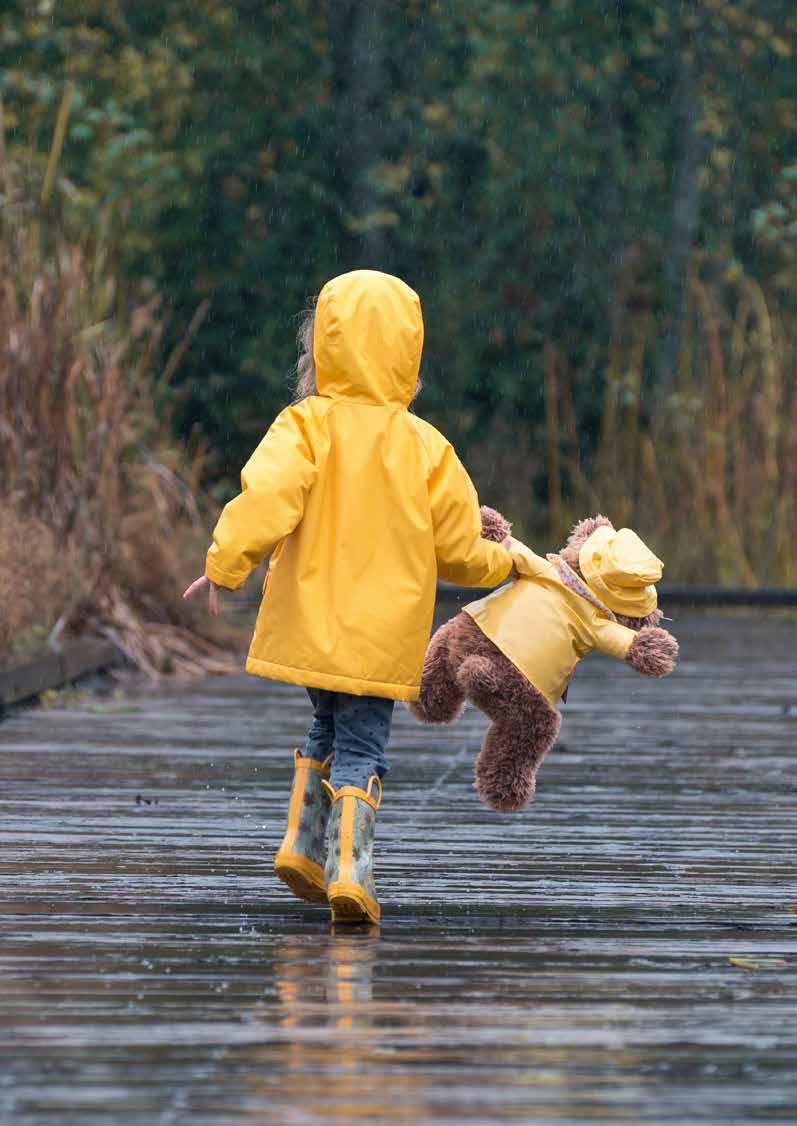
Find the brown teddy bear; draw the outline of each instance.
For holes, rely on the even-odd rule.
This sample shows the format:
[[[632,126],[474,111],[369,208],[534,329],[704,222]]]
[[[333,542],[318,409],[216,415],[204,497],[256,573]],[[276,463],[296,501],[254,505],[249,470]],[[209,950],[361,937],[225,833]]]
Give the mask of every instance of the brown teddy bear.
[[[434,633],[427,651],[419,698],[409,709],[425,723],[449,723],[458,717],[467,698],[492,720],[475,764],[476,790],[487,805],[498,811],[515,811],[525,806],[534,793],[537,768],[557,737],[561,721],[556,702],[565,695],[575,664],[593,648],[623,660],[643,676],[662,677],[673,671],[679,648],[675,639],[657,625],[661,619],[654,583],[661,577],[662,564],[631,529],[616,531],[608,519],[600,515],[578,522],[561,552],[542,558],[514,539],[509,540],[518,578],[469,606]],[[512,528],[498,512],[482,507],[483,536],[502,543]]]

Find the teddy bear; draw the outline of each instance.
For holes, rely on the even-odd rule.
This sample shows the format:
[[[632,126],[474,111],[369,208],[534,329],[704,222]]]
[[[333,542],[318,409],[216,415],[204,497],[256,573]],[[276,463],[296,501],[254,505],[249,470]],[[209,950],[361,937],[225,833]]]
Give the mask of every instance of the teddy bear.
[[[515,579],[465,608],[433,634],[426,654],[419,699],[408,706],[417,719],[426,723],[453,723],[468,699],[492,721],[475,764],[475,788],[487,806],[502,813],[521,810],[533,796],[538,768],[558,736],[561,720],[556,703],[565,697],[574,666],[592,649],[622,660],[643,676],[664,677],[673,671],[679,650],[675,638],[661,627],[655,584],[661,576],[663,564],[630,528],[616,530],[610,520],[600,515],[577,522],[561,552],[541,557],[510,536],[511,526],[501,514],[484,506],[482,510],[482,536],[509,545],[515,564]]]

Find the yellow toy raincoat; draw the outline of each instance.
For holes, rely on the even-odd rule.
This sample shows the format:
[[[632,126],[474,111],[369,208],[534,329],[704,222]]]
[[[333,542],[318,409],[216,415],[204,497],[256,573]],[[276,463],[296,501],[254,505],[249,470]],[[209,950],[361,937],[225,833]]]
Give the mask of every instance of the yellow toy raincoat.
[[[418,295],[399,279],[375,271],[356,271],[331,280],[322,290],[315,309],[314,352],[318,393],[282,411],[242,471],[242,492],[222,510],[207,557],[205,575],[216,584],[235,590],[272,550],[263,598],[245,668],[252,674],[312,687],[405,700],[416,700],[432,621],[437,577],[466,585],[495,586],[507,577],[513,560],[502,546],[483,539],[476,491],[450,444],[437,430],[406,410],[415,392],[423,342],[423,323]]]
[[[616,621],[614,613],[558,555],[542,558],[514,539],[511,548],[519,578],[515,582],[464,608],[482,631],[545,698],[554,709],[567,686],[577,662],[594,649],[619,659],[624,659],[637,633]],[[631,531],[600,528],[585,544],[579,561],[583,569],[588,560],[593,582],[606,575],[602,587],[613,599],[625,595],[628,605],[621,606],[629,616],[645,616],[656,607],[655,589],[649,585],[651,575],[660,574],[661,563]],[[630,565],[629,587],[623,586],[623,576],[606,547],[606,539],[620,539],[621,547],[627,534],[633,536],[636,553]],[[596,546],[605,548],[602,556],[596,553]]]

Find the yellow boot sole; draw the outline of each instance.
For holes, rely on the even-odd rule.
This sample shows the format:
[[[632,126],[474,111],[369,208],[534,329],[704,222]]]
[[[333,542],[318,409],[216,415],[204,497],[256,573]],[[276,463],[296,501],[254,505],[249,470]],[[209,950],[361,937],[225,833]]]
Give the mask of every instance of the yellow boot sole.
[[[327,903],[327,893],[323,869],[318,865],[303,856],[291,853],[277,853],[274,864],[274,870],[277,877],[288,886],[292,893],[298,898],[311,903]]]
[[[338,881],[327,886],[327,898],[331,907],[333,923],[356,924],[366,923],[379,924],[381,913],[380,905],[358,884],[351,881]]]

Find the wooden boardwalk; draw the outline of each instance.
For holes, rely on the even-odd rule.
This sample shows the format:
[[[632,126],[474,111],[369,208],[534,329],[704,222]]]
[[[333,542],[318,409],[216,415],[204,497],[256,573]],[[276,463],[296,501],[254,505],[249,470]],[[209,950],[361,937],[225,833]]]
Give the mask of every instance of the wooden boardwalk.
[[[471,789],[471,766],[484,726],[472,711],[453,729],[423,730],[401,709],[379,826],[378,881],[385,915],[380,933],[331,933],[323,909],[296,904],[269,871],[281,832],[292,751],[309,717],[303,692],[239,676],[173,692],[151,692],[121,708],[95,701],[68,709],[18,712],[0,725],[0,1122],[13,1124],[315,1122],[796,1122],[797,1114],[797,619],[758,614],[684,617],[672,626],[682,644],[682,665],[670,682],[646,683],[604,658],[585,661],[571,689],[561,741],[541,772],[535,805],[522,816],[496,816],[480,806]]]

